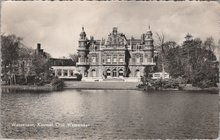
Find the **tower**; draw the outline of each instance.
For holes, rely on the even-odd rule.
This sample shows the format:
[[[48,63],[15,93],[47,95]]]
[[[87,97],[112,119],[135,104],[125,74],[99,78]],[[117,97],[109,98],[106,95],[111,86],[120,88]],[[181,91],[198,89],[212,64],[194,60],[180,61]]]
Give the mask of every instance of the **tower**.
[[[89,42],[86,36],[86,34],[84,30],[84,27],[82,27],[82,30],[80,34],[80,38],[78,42],[79,46],[77,52],[78,50],[78,61],[77,66],[79,70],[79,71],[82,75],[83,77],[87,77],[87,73],[89,72],[87,72],[89,64],[88,63],[88,57],[87,57],[89,49],[88,51],[88,42]]]
[[[153,41],[152,34],[153,36],[151,29],[150,31],[150,26],[149,26],[145,36],[145,41],[144,39],[146,46],[145,45],[146,49],[148,48],[149,49],[153,49]]]
[[[150,31],[150,26],[149,26],[147,31],[145,35],[145,39],[144,41],[145,43],[143,51],[144,51],[144,60],[145,64],[150,65],[154,63],[153,56],[154,58],[154,50],[153,39],[152,35],[153,36],[151,29]]]

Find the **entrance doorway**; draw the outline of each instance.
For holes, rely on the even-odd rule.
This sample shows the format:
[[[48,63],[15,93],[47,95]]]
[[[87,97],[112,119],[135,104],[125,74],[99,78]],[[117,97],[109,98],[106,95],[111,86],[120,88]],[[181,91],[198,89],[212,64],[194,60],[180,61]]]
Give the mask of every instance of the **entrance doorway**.
[[[112,77],[117,77],[117,73],[116,69],[113,69],[112,73]]]

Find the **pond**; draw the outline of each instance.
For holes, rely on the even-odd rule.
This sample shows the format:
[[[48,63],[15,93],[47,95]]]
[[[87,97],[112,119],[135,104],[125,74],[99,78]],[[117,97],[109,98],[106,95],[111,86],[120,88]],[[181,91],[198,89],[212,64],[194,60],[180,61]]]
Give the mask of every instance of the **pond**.
[[[7,93],[2,93],[1,98],[1,132],[3,137],[8,138],[58,138],[83,139],[81,138],[90,139],[153,139],[158,138],[162,139],[167,138],[190,138],[218,138],[218,100],[219,102],[218,94],[213,94],[203,91],[198,92],[186,91],[164,91],[148,92],[132,90],[69,90],[46,93],[31,93],[27,92]]]

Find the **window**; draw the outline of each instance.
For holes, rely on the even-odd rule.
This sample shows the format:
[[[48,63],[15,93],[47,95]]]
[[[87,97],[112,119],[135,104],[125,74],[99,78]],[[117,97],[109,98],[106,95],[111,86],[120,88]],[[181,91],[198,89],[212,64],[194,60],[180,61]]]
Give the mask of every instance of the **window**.
[[[160,74],[154,74],[154,77],[160,77]]]
[[[140,77],[140,72],[141,71],[137,70],[135,72],[135,77]]]
[[[74,75],[73,70],[70,70],[70,76],[73,76]]]
[[[107,57],[107,62],[111,62],[109,57],[108,59]]]
[[[123,58],[121,58],[120,57],[119,62],[123,62]]]
[[[140,63],[140,58],[136,58],[137,63]]]
[[[94,77],[96,77],[96,70],[94,68],[91,72],[91,76]]]
[[[119,71],[119,76],[123,76],[123,70],[121,68]]]
[[[59,68],[57,71],[57,75],[60,76],[61,76],[61,70]]]
[[[136,63],[135,62],[135,58],[132,58],[132,62]]]
[[[117,58],[115,56],[113,59],[113,62],[117,62]]]
[[[96,61],[96,57],[92,57],[92,62],[95,63]]]
[[[143,61],[143,57],[141,57],[140,60],[141,64]]]
[[[111,74],[111,72],[108,68],[107,72],[107,76],[110,76]]]
[[[152,58],[147,58],[147,62],[152,62]]]
[[[67,70],[63,70],[64,76],[65,76],[69,75],[67,74]]]

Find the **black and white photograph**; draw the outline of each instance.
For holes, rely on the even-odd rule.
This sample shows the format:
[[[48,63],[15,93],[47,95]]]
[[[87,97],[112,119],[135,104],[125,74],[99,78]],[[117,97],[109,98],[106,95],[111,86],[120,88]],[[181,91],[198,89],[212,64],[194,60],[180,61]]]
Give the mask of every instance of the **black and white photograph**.
[[[1,139],[126,139],[217,139],[219,135],[219,78],[220,14],[220,3],[216,1],[100,1],[2,1],[0,26],[1,32],[1,104],[0,127]]]

